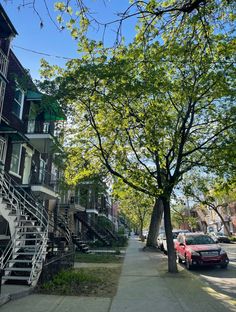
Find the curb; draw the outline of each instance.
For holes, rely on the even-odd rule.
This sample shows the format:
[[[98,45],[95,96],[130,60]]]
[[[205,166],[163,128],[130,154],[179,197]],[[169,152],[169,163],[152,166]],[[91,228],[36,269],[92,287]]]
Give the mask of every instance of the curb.
[[[5,304],[11,300],[10,297],[10,296],[11,295],[8,294],[0,296],[0,307]]]
[[[9,294],[0,295],[0,306],[4,305],[5,304],[11,300],[15,300],[26,296],[31,294],[32,292],[33,294],[34,288],[35,287],[31,287],[28,289],[24,290]]]

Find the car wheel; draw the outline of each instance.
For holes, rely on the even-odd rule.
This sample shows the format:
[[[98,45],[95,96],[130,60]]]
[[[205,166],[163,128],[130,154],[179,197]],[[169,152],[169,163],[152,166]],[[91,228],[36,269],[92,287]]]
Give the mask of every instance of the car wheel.
[[[176,259],[177,257],[177,262],[180,263],[182,263],[183,262],[181,258],[180,258],[178,253],[177,252]]]
[[[222,264],[220,267],[223,269],[227,269],[228,265],[229,264]]]
[[[193,269],[192,268],[192,264],[191,266],[190,262],[188,258],[185,258],[186,268],[189,270]]]

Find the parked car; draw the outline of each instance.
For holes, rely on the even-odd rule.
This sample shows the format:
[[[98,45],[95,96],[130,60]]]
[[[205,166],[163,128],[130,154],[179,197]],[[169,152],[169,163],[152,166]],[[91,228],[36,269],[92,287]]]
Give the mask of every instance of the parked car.
[[[143,236],[146,240],[148,236],[148,230],[143,230]]]
[[[163,232],[159,234],[157,238],[157,247],[162,251],[164,251],[163,246],[163,239],[167,240],[166,239],[166,236],[164,232]]]
[[[177,260],[180,263],[185,262],[186,266],[189,270],[195,266],[214,265],[220,265],[221,268],[227,268],[229,261],[227,254],[220,246],[215,243],[215,242],[209,235],[197,233],[185,233],[183,234],[179,234],[177,240],[175,244]]]
[[[209,234],[216,243],[220,242],[225,243],[229,243],[231,242],[228,236],[226,235],[222,232],[210,232]]]
[[[160,233],[157,239],[157,244],[160,249],[166,254],[167,254],[167,242],[166,235],[165,233],[161,233],[161,235]],[[175,244],[175,242],[179,233],[185,233],[190,231],[186,230],[183,230],[179,229],[181,230],[174,230],[172,231],[174,244]]]

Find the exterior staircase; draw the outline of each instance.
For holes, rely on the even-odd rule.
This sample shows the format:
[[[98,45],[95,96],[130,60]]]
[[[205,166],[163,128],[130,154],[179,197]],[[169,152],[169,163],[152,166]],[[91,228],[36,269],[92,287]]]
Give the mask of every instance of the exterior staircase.
[[[3,273],[2,279],[2,283],[19,284],[23,284],[35,286],[40,275],[47,252],[48,228],[48,216],[44,207],[31,195],[19,186],[4,171],[0,171],[0,210],[3,217],[8,221],[11,235],[11,238],[8,245],[1,256],[1,269]]]
[[[101,229],[98,229],[97,225],[94,223],[91,222],[93,221],[88,222],[85,217],[81,215],[78,213],[76,213],[75,216],[81,223],[85,226],[101,241],[107,246],[110,246],[111,244],[111,240],[110,242],[109,236],[108,236],[106,231]]]
[[[73,234],[72,235],[72,242],[75,243],[73,244],[77,246],[78,250],[82,252],[83,253],[87,253],[87,254],[91,252],[89,249],[89,246],[78,237],[77,235]]]

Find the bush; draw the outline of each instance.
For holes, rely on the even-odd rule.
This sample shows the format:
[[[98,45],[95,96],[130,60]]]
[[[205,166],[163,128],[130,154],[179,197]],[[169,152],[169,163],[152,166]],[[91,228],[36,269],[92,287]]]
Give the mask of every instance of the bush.
[[[118,234],[123,235],[125,234],[125,228],[126,227],[122,226],[118,228]]]
[[[46,291],[51,293],[70,294],[72,289],[77,287],[82,284],[86,282],[99,282],[100,280],[92,274],[88,272],[86,272],[82,270],[76,271],[78,270],[69,270],[65,271],[62,271],[55,276],[52,281],[46,283],[41,286],[42,291]]]
[[[98,219],[98,225],[103,228],[106,228],[112,231],[113,231],[113,227],[114,227],[113,223],[108,219],[102,216],[99,216]]]
[[[125,235],[118,235],[118,241],[113,241],[112,246],[113,247],[127,247],[128,243],[128,237]]]

